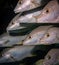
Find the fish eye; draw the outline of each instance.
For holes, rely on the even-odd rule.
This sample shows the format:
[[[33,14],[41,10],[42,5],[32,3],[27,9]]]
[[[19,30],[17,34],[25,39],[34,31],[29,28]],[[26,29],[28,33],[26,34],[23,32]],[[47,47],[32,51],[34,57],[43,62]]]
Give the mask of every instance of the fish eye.
[[[29,39],[31,39],[31,36],[29,36]]]
[[[19,4],[22,4],[22,1],[19,1]]]
[[[14,23],[15,22],[12,22],[12,26]]]
[[[47,8],[46,13],[49,13],[49,10]]]
[[[51,56],[49,54],[47,58],[49,61],[51,58]]]

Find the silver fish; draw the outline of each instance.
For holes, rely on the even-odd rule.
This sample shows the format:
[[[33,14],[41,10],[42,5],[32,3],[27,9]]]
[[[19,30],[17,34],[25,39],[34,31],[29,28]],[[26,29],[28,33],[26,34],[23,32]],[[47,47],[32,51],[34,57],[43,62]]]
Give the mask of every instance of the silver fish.
[[[24,38],[23,45],[42,45],[40,44],[48,45],[52,44],[59,43],[59,28],[58,27],[48,26],[41,26],[37,28],[32,31],[26,38],[25,40]]]
[[[19,1],[16,6],[14,10],[15,13],[17,13],[29,10],[33,9],[37,7],[41,6],[41,0],[19,0]],[[44,4],[46,3],[45,1]]]
[[[7,29],[7,33],[9,30],[21,29],[26,27],[22,26],[24,27],[20,26],[20,23],[17,21],[21,13],[19,14],[17,14],[11,21],[7,27],[6,31]]]
[[[8,49],[4,50],[3,54],[2,52],[2,57],[0,57],[0,63],[6,63],[11,62],[20,61],[27,57],[29,57],[33,56],[31,53],[31,52],[34,47],[35,46],[17,46],[13,48],[9,48],[9,51]]]
[[[59,49],[53,49],[49,51],[45,57],[44,62],[43,60],[43,65],[57,65],[55,64],[59,63]]]
[[[53,0],[51,1],[45,6],[43,10],[39,16],[36,16],[37,22],[38,23],[59,23],[59,4],[57,0]]]
[[[7,33],[3,34],[0,36],[0,47],[13,47],[14,45],[21,45],[22,42],[21,41],[24,40],[26,38],[26,35],[23,36],[14,36],[14,37],[13,36],[9,36]],[[20,43],[19,43],[20,42]]]
[[[7,30],[7,32],[10,30],[18,29],[25,28],[27,28],[23,26],[23,27],[19,24],[21,23],[25,23],[29,22],[30,23],[34,22],[35,24],[36,20],[36,19],[33,17],[38,15],[42,12],[40,11],[38,11],[36,12],[22,16],[19,15],[21,14],[17,14],[11,21],[6,30]]]
[[[33,13],[22,16],[20,16],[17,20],[17,22],[22,23],[59,23],[59,5],[57,0],[53,0],[51,1],[43,8],[44,9]]]

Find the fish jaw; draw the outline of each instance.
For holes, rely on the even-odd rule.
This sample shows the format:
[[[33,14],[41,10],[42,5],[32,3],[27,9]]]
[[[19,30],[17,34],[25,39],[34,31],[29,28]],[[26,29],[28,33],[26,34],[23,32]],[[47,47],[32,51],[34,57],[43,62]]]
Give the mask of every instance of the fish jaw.
[[[55,20],[59,15],[59,5],[57,1],[58,0],[53,0],[49,2],[44,8],[42,12],[39,16],[35,17],[37,18],[37,23],[45,23],[43,22],[47,23],[50,22],[48,23],[53,23],[54,22],[54,18]]]

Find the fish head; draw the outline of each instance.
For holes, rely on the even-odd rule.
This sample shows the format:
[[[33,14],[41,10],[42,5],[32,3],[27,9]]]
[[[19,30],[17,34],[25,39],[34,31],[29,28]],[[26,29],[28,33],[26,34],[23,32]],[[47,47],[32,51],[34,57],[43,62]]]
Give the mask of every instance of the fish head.
[[[0,58],[0,63],[6,63],[11,62],[11,58],[10,60],[11,55],[9,53],[5,53],[1,55],[3,56],[1,57]],[[12,59],[12,61],[13,61],[13,60]]]
[[[14,10],[15,13],[17,13],[29,10],[33,9],[40,6],[41,0],[19,0],[19,1],[16,6]]]
[[[59,36],[58,33],[58,28],[54,27],[49,26],[51,27],[47,26],[45,27],[43,26],[41,27],[40,27],[31,32],[26,38],[23,42],[24,45],[42,45],[40,44],[48,45],[52,44],[57,43],[59,42],[59,38],[56,36]]]
[[[16,6],[14,10],[15,13],[22,12],[27,10],[30,4],[31,0],[19,0],[19,1]]]
[[[6,31],[7,29],[7,31],[17,26],[19,26],[19,25],[18,21],[17,21],[20,15],[21,14],[17,14],[11,21],[7,27]]]
[[[28,36],[23,42],[24,45],[35,45],[37,42],[37,36],[35,35],[30,36],[32,35],[28,35]],[[33,36],[34,36],[34,37],[33,38]]]
[[[41,23],[45,21],[46,22],[54,20],[59,14],[59,5],[57,1],[58,0],[54,0],[50,1],[43,9],[42,12],[38,17],[37,15],[37,20],[38,24],[40,21]]]
[[[58,63],[58,59],[57,59],[59,56],[59,49],[53,49],[49,51],[45,57],[43,63],[43,65],[56,65],[54,64]]]
[[[40,45],[41,44],[40,41],[42,38],[42,36],[43,38],[46,32],[46,30],[51,26],[44,26],[46,27],[42,26],[40,27],[39,27],[35,29],[27,36],[23,42],[24,45]]]

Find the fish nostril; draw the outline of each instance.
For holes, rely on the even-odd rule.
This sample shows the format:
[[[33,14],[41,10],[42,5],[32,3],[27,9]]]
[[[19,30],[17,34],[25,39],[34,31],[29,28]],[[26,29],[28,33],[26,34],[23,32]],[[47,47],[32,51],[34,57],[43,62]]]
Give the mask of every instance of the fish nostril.
[[[24,42],[24,40],[21,41]]]
[[[49,54],[47,58],[49,61],[51,58],[51,56]]]

